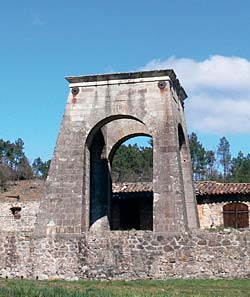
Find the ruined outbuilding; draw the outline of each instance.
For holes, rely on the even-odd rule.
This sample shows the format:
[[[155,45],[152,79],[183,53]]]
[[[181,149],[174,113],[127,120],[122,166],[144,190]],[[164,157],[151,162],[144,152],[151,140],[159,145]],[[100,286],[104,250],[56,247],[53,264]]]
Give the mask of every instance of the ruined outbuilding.
[[[250,204],[250,183],[222,183],[211,181],[206,182],[202,182],[196,183],[196,192],[198,207],[198,211],[200,224],[202,229],[217,228],[222,228],[226,227],[235,228],[248,228],[250,225],[250,218],[249,214]]]

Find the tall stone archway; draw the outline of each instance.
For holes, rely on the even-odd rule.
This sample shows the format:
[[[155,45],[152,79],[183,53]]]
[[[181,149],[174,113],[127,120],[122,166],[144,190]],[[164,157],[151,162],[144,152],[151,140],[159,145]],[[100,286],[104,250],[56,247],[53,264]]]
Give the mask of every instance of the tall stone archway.
[[[84,190],[83,200],[85,212],[82,218],[82,226],[83,230],[88,230],[89,227],[94,231],[100,231],[109,230],[111,227],[110,211],[112,190],[110,166],[110,159],[115,146],[122,139],[132,132],[136,130],[139,134],[146,133],[147,129],[145,125],[138,119],[134,117],[123,115],[115,115],[104,119],[95,125],[88,135],[85,148],[85,158],[86,162],[84,168],[85,172],[84,185],[85,185]]]
[[[123,133],[118,124],[116,129],[110,129],[109,127],[123,121],[134,122],[133,133],[136,134],[137,126],[139,135],[144,129],[146,134],[151,135],[154,142],[153,157],[154,161],[153,176],[153,189],[154,193],[153,212],[153,232],[160,232],[182,231],[199,226],[195,208],[195,198],[192,186],[192,178],[190,158],[185,161],[185,167],[189,168],[183,176],[183,163],[180,157],[178,129],[178,125],[181,124],[183,136],[187,139],[183,103],[186,97],[186,93],[180,84],[173,70],[160,70],[158,71],[150,71],[84,76],[66,77],[69,83],[70,91],[47,181],[46,195],[41,203],[36,226],[37,233],[48,233],[52,232],[62,234],[69,233],[79,234],[88,230],[91,224],[90,203],[91,183],[93,183],[93,175],[90,170],[94,163],[98,164],[95,170],[100,176],[96,178],[96,185],[108,193],[109,189],[108,179],[101,182],[101,177],[108,176],[108,160],[107,153],[114,142],[120,141],[118,133]],[[108,206],[96,210],[97,217],[108,215]],[[187,207],[194,218],[189,221],[187,214]],[[185,179],[191,182],[190,186],[186,187],[183,182]],[[104,200],[109,199],[107,194]]]

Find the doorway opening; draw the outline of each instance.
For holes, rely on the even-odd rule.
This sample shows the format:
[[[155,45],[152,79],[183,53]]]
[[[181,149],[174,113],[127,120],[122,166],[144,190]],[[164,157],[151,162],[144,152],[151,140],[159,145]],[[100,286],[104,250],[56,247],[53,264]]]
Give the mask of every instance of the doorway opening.
[[[112,181],[116,188],[116,192],[112,196],[111,200],[112,208],[111,214],[112,220],[112,230],[153,230],[153,191],[145,191],[144,186],[152,182],[153,174],[153,144],[152,137],[146,136],[141,136],[139,137],[132,137],[128,140],[124,142],[117,148],[112,157],[111,166]]]
[[[249,226],[249,214],[248,205],[241,203],[236,202],[234,203],[229,203],[223,206],[223,215],[224,227],[241,228],[248,228]]]

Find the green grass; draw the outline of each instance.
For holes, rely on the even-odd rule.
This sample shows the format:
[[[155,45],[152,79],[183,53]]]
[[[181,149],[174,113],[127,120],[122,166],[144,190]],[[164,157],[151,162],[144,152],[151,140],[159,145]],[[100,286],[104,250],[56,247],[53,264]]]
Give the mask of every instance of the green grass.
[[[148,297],[157,296],[159,297],[164,296],[168,297],[177,296],[205,296],[213,297],[228,296],[234,297],[243,296],[250,296],[250,280],[183,280],[179,279],[159,280],[118,281],[89,281],[85,280],[77,281],[49,281],[15,280],[10,280],[0,279],[0,297],[84,297],[118,297],[122,296],[126,297],[136,297],[143,296]]]

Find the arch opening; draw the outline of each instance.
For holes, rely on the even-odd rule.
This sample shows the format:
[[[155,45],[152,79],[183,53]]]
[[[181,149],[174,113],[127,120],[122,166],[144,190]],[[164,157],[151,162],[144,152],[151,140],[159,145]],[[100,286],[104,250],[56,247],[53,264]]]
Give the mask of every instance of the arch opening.
[[[94,136],[90,148],[90,226],[98,220],[102,220],[102,224],[103,223],[107,224],[108,214],[108,205],[111,189],[111,178],[108,164],[107,159],[104,154],[105,146],[105,141],[103,133],[101,130],[98,130]]]
[[[179,151],[179,155],[181,167],[181,175],[183,191],[183,198],[185,210],[184,209],[185,218],[187,221],[188,226],[192,229],[196,229],[199,225],[198,220],[198,214],[196,201],[194,198],[194,190],[193,185],[191,165],[189,149],[187,139],[187,135],[186,138],[181,124],[179,122],[178,127],[178,137]]]
[[[111,201],[112,209],[111,215],[112,225],[112,230],[129,230],[133,229],[138,230],[153,230],[153,194],[152,190],[145,190],[144,184],[145,185],[152,182],[153,176],[153,144],[152,137],[143,135],[137,138],[135,134],[127,136],[114,145],[113,150],[111,150],[112,166],[112,181],[115,183],[114,190]]]
[[[83,211],[82,227],[84,230],[88,226],[94,230],[107,230],[112,229],[112,222],[111,218],[112,206],[111,200],[112,192],[112,186],[110,162],[109,158],[111,145],[114,141],[114,139],[121,138],[120,133],[125,137],[123,134],[127,134],[126,125],[130,131],[131,127],[135,127],[144,133],[146,133],[146,126],[138,119],[131,116],[117,115],[104,119],[97,124],[96,124],[87,137],[85,149],[85,159],[86,171],[84,175],[85,181],[86,181],[84,190],[87,198],[83,204],[83,210],[86,209],[87,213]],[[122,126],[126,123],[125,127]]]
[[[94,136],[96,133],[108,124],[112,122],[124,119],[128,119],[133,121],[138,122],[145,126],[145,124],[139,119],[133,116],[127,115],[119,114],[117,115],[113,115],[103,119],[96,124],[91,130],[87,137],[86,142],[86,146],[90,147],[91,144]]]
[[[179,146],[179,150],[181,151],[185,149],[186,149],[187,145],[186,147],[186,142],[183,130],[181,124],[179,124],[178,127],[178,132]]]
[[[185,187],[185,181],[187,180],[187,176],[189,175],[187,162],[188,158],[188,151],[187,147],[184,133],[181,125],[179,123],[178,128],[178,135],[179,151],[181,166],[181,171],[182,179],[184,187]]]

